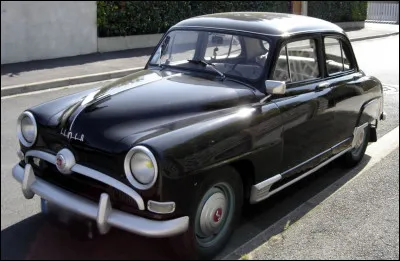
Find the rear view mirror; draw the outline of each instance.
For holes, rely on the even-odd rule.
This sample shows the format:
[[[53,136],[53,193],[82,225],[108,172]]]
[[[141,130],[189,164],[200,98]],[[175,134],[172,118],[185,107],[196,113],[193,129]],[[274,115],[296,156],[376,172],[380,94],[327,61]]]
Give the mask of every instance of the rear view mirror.
[[[266,92],[269,94],[285,94],[286,90],[286,83],[282,81],[280,81],[266,80],[265,83]]]
[[[219,36],[214,36],[216,35],[212,36],[211,41],[213,44],[219,45],[223,44],[223,37]]]

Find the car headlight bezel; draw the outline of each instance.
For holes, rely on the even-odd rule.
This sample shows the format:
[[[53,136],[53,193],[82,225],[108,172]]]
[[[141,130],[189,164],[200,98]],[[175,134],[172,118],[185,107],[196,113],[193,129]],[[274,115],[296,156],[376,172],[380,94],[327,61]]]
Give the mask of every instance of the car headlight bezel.
[[[136,188],[141,190],[145,190],[149,189],[154,186],[155,183],[158,177],[158,167],[157,162],[152,152],[147,148],[143,146],[139,145],[140,146],[136,146],[129,150],[125,157],[124,164],[124,170],[126,177],[131,184],[133,186]],[[131,162],[134,158],[135,153],[142,153],[144,154],[151,160],[152,166],[154,170],[154,174],[150,182],[146,184],[141,183],[136,176],[131,167]]]
[[[28,111],[24,111],[18,118],[17,123],[17,135],[20,142],[26,147],[30,147],[36,142],[38,130],[37,129],[37,124],[35,118],[32,113]],[[32,141],[28,141],[25,136],[22,129],[22,121],[26,116],[31,122],[34,128],[33,139]]]

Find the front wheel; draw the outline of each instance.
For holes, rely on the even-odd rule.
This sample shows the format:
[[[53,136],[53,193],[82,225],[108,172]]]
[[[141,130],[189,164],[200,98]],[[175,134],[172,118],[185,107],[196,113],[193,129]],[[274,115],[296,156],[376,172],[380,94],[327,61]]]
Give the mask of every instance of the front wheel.
[[[183,234],[170,240],[176,253],[186,258],[196,259],[201,258],[212,258],[225,246],[237,223],[241,215],[241,211],[243,200],[243,189],[241,179],[239,175],[233,168],[225,167],[224,169],[215,173],[210,173],[208,179],[203,181],[199,187],[195,197],[190,216],[190,220],[189,229]]]

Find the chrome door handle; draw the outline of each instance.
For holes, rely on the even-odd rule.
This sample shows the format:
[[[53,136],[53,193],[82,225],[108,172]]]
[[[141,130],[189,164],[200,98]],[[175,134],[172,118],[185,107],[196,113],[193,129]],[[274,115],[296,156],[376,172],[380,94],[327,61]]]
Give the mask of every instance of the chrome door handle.
[[[322,83],[321,83],[315,87],[315,90],[318,91],[322,91],[322,90],[327,88],[331,85],[330,84],[329,82],[324,82]]]

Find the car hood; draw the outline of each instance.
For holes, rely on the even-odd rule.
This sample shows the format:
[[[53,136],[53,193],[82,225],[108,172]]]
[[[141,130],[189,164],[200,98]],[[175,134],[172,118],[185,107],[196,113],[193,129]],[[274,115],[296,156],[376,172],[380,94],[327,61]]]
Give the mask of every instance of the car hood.
[[[65,97],[32,109],[36,115],[40,114],[39,121],[51,128],[72,142],[84,143],[90,147],[110,151],[111,147],[116,150],[127,149],[118,147],[117,143],[127,136],[136,135],[132,142],[136,142],[141,139],[178,128],[224,113],[226,109],[250,103],[255,99],[254,92],[249,88],[234,82],[215,80],[215,77],[209,78],[165,71],[142,70],[96,90],[86,91],[80,95],[76,94],[69,97]],[[133,144],[124,144],[128,147]]]

